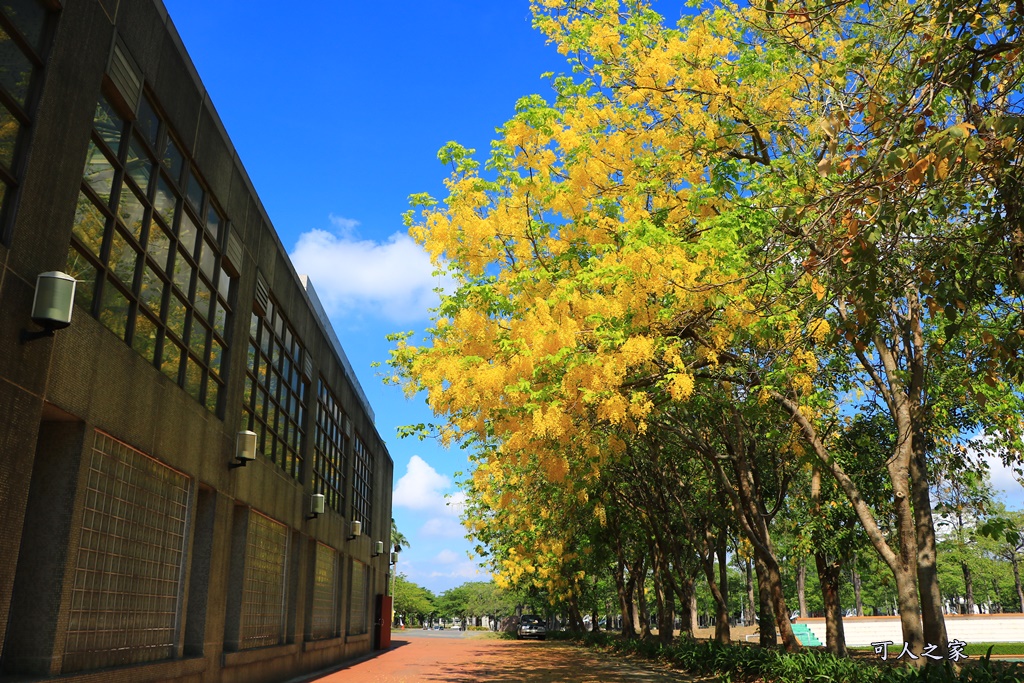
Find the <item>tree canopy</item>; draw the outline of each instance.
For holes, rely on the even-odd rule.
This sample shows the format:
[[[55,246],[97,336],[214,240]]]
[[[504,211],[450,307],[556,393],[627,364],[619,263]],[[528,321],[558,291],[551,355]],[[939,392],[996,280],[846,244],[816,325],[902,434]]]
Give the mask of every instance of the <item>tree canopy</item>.
[[[438,155],[452,169],[443,203],[418,194],[406,219],[411,233],[459,285],[443,299],[422,346],[399,334],[390,362],[409,394],[425,391],[444,442],[470,446],[473,460],[467,522],[503,586],[533,585],[575,605],[611,563],[623,606],[640,569],[658,578],[657,602],[665,612],[676,599],[689,606],[693,576],[702,573],[727,618],[726,554],[733,538],[749,544],[757,573],[760,612],[776,625],[787,648],[797,648],[789,623],[773,526],[787,496],[804,495],[824,528],[808,529],[822,579],[847,558],[829,550],[824,533],[855,524],[894,579],[905,639],[915,649],[945,642],[932,495],[937,470],[982,467],[974,453],[996,452],[1008,462],[1020,462],[1024,263],[1022,67],[1024,16],[1018,3],[944,1],[705,3],[671,24],[640,0],[545,0],[532,3],[535,25],[569,61],[570,74],[550,77],[554,97],[525,96],[498,135],[482,170],[472,151],[450,142]]]

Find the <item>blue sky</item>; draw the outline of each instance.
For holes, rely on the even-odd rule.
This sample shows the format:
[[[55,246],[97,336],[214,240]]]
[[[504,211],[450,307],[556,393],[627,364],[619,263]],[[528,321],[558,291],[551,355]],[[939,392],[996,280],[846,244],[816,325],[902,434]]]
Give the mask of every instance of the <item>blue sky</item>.
[[[517,98],[533,93],[551,94],[542,72],[567,72],[565,61],[531,26],[528,0],[432,0],[428,2],[312,2],[293,12],[263,0],[208,2],[196,0],[163,0],[270,217],[300,272],[310,274],[376,414],[377,426],[395,462],[395,519],[412,544],[401,556],[399,568],[411,580],[438,592],[469,580],[487,580],[470,559],[456,510],[443,497],[456,491],[453,474],[468,467],[464,451],[447,451],[432,442],[397,439],[395,427],[432,418],[422,400],[407,401],[397,388],[383,386],[370,363],[387,359],[389,332],[424,329],[437,283],[425,253],[405,235],[401,219],[410,193],[427,192],[441,199],[447,170],[436,160],[437,149],[452,139],[485,155],[496,128],[512,116]],[[993,468],[993,482],[1013,508],[1024,506],[1021,487],[1005,469]]]
[[[469,580],[487,580],[471,561],[456,510],[445,504],[444,494],[455,492],[453,473],[468,468],[464,451],[447,451],[432,442],[396,438],[395,426],[425,421],[431,417],[422,400],[407,401],[397,388],[383,386],[370,363],[387,359],[389,332],[424,329],[437,282],[425,253],[405,235],[401,219],[410,193],[427,192],[441,199],[447,170],[436,160],[437,149],[452,139],[485,154],[496,129],[513,115],[515,101],[526,94],[551,92],[541,73],[566,71],[564,59],[531,27],[528,1],[318,2],[304,4],[301,11],[283,11],[280,2],[165,0],[166,6],[271,219],[301,273],[309,273],[376,414],[377,427],[395,462],[395,519],[412,544],[402,554],[398,568],[412,580],[437,592]]]

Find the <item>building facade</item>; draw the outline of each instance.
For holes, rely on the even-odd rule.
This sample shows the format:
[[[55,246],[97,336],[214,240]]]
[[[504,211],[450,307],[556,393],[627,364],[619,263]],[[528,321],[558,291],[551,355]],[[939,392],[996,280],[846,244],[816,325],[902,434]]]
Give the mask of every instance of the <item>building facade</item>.
[[[276,681],[330,666],[373,650],[387,594],[393,465],[364,395],[309,281],[295,272],[160,0],[5,0],[0,5],[0,506],[0,679],[84,681]],[[47,271],[64,271],[77,280],[71,326],[50,336],[27,337],[37,277]],[[237,460],[240,432],[256,433],[256,460]],[[312,516],[313,494],[323,495],[324,513]]]

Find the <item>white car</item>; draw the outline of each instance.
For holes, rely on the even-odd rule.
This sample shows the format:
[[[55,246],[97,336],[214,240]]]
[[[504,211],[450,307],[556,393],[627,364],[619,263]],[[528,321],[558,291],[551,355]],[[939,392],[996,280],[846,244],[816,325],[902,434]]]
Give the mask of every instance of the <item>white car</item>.
[[[544,621],[539,616],[533,615],[523,615],[520,619],[517,635],[518,639],[533,638],[544,640],[546,636],[546,626]]]

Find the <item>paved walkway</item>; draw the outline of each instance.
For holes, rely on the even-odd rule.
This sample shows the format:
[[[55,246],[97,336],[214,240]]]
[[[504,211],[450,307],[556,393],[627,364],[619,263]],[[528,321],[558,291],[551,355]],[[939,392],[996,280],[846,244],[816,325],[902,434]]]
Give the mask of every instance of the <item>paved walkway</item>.
[[[486,639],[474,633],[444,632],[418,632],[412,630],[393,633],[393,648],[375,656],[321,677],[308,680],[314,683],[418,683],[422,682],[467,683],[678,683],[700,680],[668,669],[660,669],[582,649],[563,642],[514,641]]]

